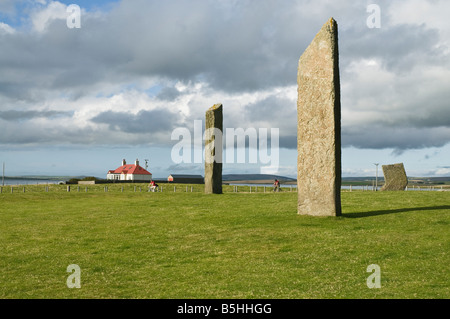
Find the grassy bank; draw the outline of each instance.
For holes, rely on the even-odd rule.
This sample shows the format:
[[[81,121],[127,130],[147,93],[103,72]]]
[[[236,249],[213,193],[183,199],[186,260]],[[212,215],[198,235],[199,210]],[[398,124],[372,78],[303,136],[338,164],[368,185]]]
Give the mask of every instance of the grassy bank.
[[[152,193],[127,188],[122,192],[119,185],[110,185],[108,192],[104,192],[104,184],[85,192],[67,192],[65,187],[55,185],[53,191],[44,192],[41,187],[24,192],[0,194],[0,298],[450,298],[448,267],[450,208],[450,192],[344,192],[342,196],[343,216],[338,218],[321,218],[296,215],[296,192],[268,193],[228,193],[221,195],[203,195],[200,184],[192,191]],[[377,263],[381,269],[381,289],[368,289],[366,266]],[[81,267],[81,289],[68,289],[66,267],[75,263]]]

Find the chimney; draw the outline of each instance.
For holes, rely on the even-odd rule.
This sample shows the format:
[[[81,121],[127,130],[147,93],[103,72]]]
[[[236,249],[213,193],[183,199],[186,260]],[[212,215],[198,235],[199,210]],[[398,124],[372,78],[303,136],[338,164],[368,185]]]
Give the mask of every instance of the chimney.
[[[136,159],[135,164],[137,166],[139,166],[139,161],[140,160]]]
[[[124,158],[122,161],[122,166],[126,165],[126,161]]]

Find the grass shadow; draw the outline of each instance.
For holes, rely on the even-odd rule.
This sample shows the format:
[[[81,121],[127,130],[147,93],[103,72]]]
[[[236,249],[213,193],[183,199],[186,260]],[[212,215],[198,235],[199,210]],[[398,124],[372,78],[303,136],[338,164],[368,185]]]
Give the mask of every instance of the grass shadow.
[[[403,208],[399,209],[385,210],[370,211],[366,212],[352,213],[348,213],[342,214],[342,217],[349,218],[359,218],[370,217],[374,216],[391,214],[408,212],[415,211],[419,211],[440,210],[449,210],[450,212],[450,205],[443,205],[443,206],[421,207]]]

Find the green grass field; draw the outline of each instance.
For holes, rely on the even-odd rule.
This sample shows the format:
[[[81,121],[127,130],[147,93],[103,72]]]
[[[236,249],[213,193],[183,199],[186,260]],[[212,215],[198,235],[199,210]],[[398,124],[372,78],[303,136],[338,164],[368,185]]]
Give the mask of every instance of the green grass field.
[[[450,192],[342,192],[343,216],[338,218],[301,216],[296,213],[296,192],[266,193],[231,192],[231,186],[226,187],[223,195],[204,195],[200,185],[193,186],[193,193],[182,184],[176,194],[172,186],[164,185],[163,193],[148,193],[144,184],[141,191],[134,192],[134,185],[126,185],[123,192],[120,185],[110,185],[107,193],[102,185],[77,190],[75,185],[69,194],[64,186],[50,186],[49,192],[43,192],[44,186],[27,186],[26,193],[19,187],[12,192],[5,186],[0,197],[0,298],[295,298],[449,298]],[[69,289],[66,284],[69,274],[66,270],[69,264],[77,264],[81,269],[81,289]],[[365,270],[372,264],[380,265],[381,272],[381,289],[368,289],[366,281],[371,274]]]

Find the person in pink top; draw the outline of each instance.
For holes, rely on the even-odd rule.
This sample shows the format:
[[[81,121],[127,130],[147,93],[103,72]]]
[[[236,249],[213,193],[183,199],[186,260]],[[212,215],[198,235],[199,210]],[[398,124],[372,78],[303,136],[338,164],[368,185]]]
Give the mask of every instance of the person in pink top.
[[[159,187],[155,182],[156,181],[151,180],[153,181],[151,181],[149,186],[151,191],[153,192],[157,191]]]

